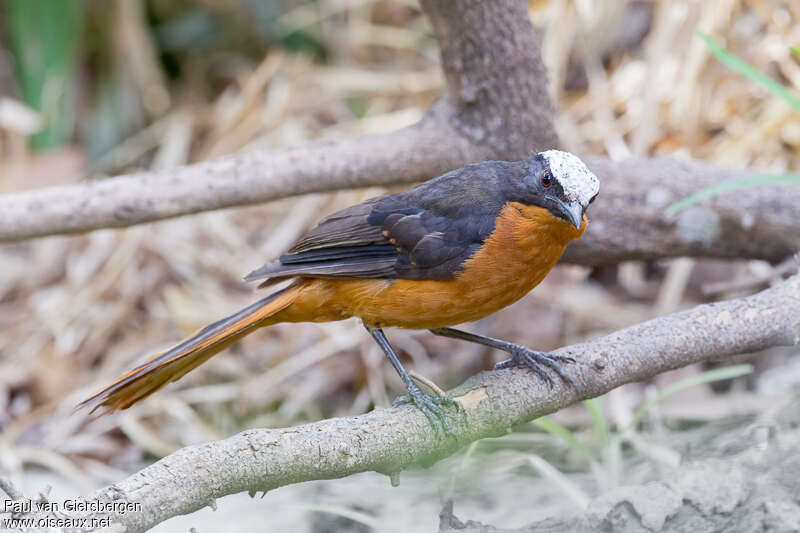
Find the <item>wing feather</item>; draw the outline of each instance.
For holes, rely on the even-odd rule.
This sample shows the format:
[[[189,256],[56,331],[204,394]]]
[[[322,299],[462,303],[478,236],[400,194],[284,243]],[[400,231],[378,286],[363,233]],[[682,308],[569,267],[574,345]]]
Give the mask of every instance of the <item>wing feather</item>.
[[[495,221],[504,203],[503,184],[515,171],[515,163],[495,162],[472,165],[433,179],[405,192],[372,199],[330,215],[297,241],[293,247],[276,261],[268,263],[247,275],[245,280],[264,280],[262,287],[290,277],[352,278],[453,279],[466,260],[474,254],[493,230]]]

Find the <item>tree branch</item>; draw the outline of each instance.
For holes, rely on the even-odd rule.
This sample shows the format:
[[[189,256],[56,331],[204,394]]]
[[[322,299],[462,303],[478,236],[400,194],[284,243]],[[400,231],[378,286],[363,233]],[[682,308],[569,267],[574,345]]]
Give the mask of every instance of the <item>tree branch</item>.
[[[275,151],[257,151],[235,155],[165,171],[148,172],[65,186],[40,189],[0,196],[0,241],[12,241],[48,235],[74,233],[109,227],[123,227],[203,211],[251,204],[298,194],[372,185],[387,185],[408,180],[421,181],[459,164],[469,153],[468,147],[441,120],[427,119],[418,124],[389,134],[368,136],[339,142],[323,142]],[[441,138],[451,138],[447,144],[437,142]]]
[[[464,407],[465,417],[450,413],[455,439],[435,439],[425,416],[413,407],[379,409],[362,416],[333,419],[285,429],[253,429],[221,441],[184,448],[133,475],[86,498],[89,502],[141,503],[141,512],[117,514],[112,519],[123,524],[128,532],[143,531],[168,518],[200,509],[225,495],[245,491],[266,491],[288,484],[311,480],[336,478],[366,471],[396,473],[414,463],[430,464],[477,439],[502,435],[510,427],[557,410],[579,400],[601,395],[616,387],[693,363],[776,346],[800,344],[800,274],[774,287],[750,297],[705,305],[649,321],[588,342],[560,349],[557,353],[575,358],[579,362],[566,368],[583,393],[579,395],[557,380],[551,389],[534,374],[522,368],[479,373],[451,392]]]
[[[77,233],[105,227],[123,227],[197,212],[268,201],[299,194],[348,188],[418,182],[473,162],[490,159],[520,159],[535,151],[554,146],[553,107],[549,98],[537,33],[529,20],[526,2],[487,3],[480,0],[425,0],[422,7],[431,18],[442,50],[442,61],[448,84],[446,94],[418,124],[387,134],[368,136],[336,142],[320,142],[281,150],[249,152],[170,170],[135,174],[69,186],[48,188],[0,196],[0,243],[56,234]]]
[[[548,93],[547,73],[541,58],[539,38],[530,20],[527,2],[486,2],[482,0],[421,0],[422,8],[432,23],[440,49],[446,82],[446,96],[440,103],[451,109],[445,115],[460,137],[469,140],[473,149],[488,154],[483,159],[520,159],[538,150],[555,146],[557,141],[553,124],[554,108]],[[447,143],[450,139],[439,139]]]
[[[157,172],[110,179],[98,182],[19,193],[0,197],[0,242],[56,233],[68,233],[103,227],[125,226],[197,211],[251,203],[305,193],[366,186],[411,183],[482,157],[472,146],[436,119],[394,133],[283,151],[243,154],[178,169],[169,175]],[[796,206],[800,204],[800,188],[777,185],[748,189],[741,193],[721,195],[680,213],[675,219],[666,216],[666,207],[699,189],[729,179],[756,175],[758,170],[732,169],[699,162],[638,158],[617,162],[591,155],[584,160],[601,180],[601,195],[589,211],[591,223],[585,237],[569,246],[563,260],[586,265],[610,264],[628,260],[648,260],[677,256],[739,257],[779,262],[800,249],[800,224]]]
[[[583,158],[601,180],[600,195],[589,210],[590,224],[585,236],[568,247],[563,259],[568,262],[590,265],[611,264],[627,260],[649,260],[668,257],[695,256],[762,259],[777,263],[800,250],[800,220],[797,207],[800,203],[800,187],[775,185],[754,187],[718,196],[683,211],[673,218],[666,215],[666,207],[701,189],[731,179],[753,176],[762,172],[750,169],[732,169],[698,161],[681,161],[663,158],[633,158],[619,163],[596,155]]]
[[[18,500],[24,497],[22,492],[18,489],[10,479],[4,476],[0,475],[0,489],[9,497],[13,500]]]

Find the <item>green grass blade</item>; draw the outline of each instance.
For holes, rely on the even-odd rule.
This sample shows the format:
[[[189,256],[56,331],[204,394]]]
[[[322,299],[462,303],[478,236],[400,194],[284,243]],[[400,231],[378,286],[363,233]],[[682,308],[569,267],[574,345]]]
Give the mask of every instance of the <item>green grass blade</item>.
[[[539,473],[542,478],[547,481],[571,500],[580,509],[584,509],[589,505],[591,498],[581,489],[579,485],[564,474],[547,461],[539,456],[532,455],[527,458],[530,466]]]
[[[658,392],[656,397],[647,402],[635,411],[626,429],[633,428],[648,411],[668,397],[687,388],[701,384],[730,379],[748,374],[753,371],[753,366],[749,364],[740,364],[711,370],[684,379],[671,384]]]
[[[455,489],[457,478],[459,476],[466,471],[468,463],[481,441],[473,441],[467,448],[457,465],[451,470],[446,483],[442,491],[443,499],[445,501],[451,499]]]
[[[75,80],[78,62],[82,48],[85,13],[84,0],[9,0],[6,6],[10,46],[15,62],[16,76],[22,99],[32,108],[39,111],[44,121],[44,128],[32,138],[32,145],[38,149],[44,149],[60,145],[68,140],[75,124],[74,103]]]
[[[721,62],[730,68],[759,84],[773,94],[781,98],[789,104],[795,111],[800,112],[800,98],[776,80],[757,70],[747,63],[727,50],[709,35],[697,30],[696,33],[706,44],[713,55]]]
[[[727,181],[701,190],[669,206],[666,210],[667,216],[673,216],[679,212],[705,199],[736,190],[744,188],[768,184],[785,184],[800,185],[800,174],[788,173],[778,175],[770,174],[753,176]]]
[[[609,426],[604,407],[603,396],[586,400],[583,402],[592,419],[593,428],[596,435],[600,442],[601,447],[605,448],[609,442]]]
[[[587,447],[580,443],[572,432],[563,426],[546,417],[541,417],[534,420],[532,423],[544,431],[562,440],[572,449],[577,453],[589,459],[594,458],[591,452]]]

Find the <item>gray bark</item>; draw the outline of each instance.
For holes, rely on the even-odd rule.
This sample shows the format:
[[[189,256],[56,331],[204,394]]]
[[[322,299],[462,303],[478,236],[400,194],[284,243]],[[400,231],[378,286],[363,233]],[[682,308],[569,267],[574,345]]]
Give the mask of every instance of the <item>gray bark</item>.
[[[229,157],[175,170],[169,175],[154,173],[115,178],[99,182],[0,196],[0,241],[111,226],[124,226],[190,212],[306,193],[353,187],[410,183],[438,173],[462,163],[454,147],[470,145],[437,122],[428,122],[391,134],[354,141],[286,150],[276,154],[258,152]],[[725,168],[701,162],[683,162],[667,159],[636,158],[618,163],[595,155],[584,159],[601,180],[601,194],[588,211],[591,223],[584,237],[569,246],[562,260],[585,265],[613,264],[623,261],[685,256],[761,259],[777,263],[800,249],[800,187],[776,185],[756,187],[718,196],[669,218],[665,207],[700,189],[726,180],[756,175],[756,170]],[[450,141],[440,142],[442,132],[450,132]],[[266,175],[281,176],[276,179],[261,179]],[[375,154],[392,155],[386,161]]]
[[[455,1],[421,0],[422,7],[432,22],[440,49],[446,82],[446,97],[438,104],[448,110],[443,113],[459,137],[470,140],[471,152],[464,161],[493,159],[518,160],[536,151],[556,146],[557,140],[553,124],[554,108],[548,95],[546,70],[541,59],[539,38],[531,22],[526,2],[486,2],[482,0]]]
[[[568,246],[564,261],[589,265],[612,264],[627,260],[646,260],[683,256],[760,259],[777,262],[800,250],[800,187],[787,185],[772,185],[747,188],[721,195],[684,210],[673,217],[667,215],[666,208],[696,191],[729,179],[750,177],[759,173],[753,170],[725,168],[702,162],[686,162],[663,158],[655,159],[636,158],[620,162],[612,162],[606,158],[591,156],[584,159],[601,180],[600,196],[589,209],[590,224],[584,237]]]

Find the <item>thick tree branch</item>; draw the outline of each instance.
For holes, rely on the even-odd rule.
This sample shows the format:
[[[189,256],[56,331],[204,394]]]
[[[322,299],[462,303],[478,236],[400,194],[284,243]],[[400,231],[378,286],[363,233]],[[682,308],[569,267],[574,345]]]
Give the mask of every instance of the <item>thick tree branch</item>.
[[[442,64],[446,80],[446,96],[440,103],[452,109],[445,115],[459,136],[469,140],[476,151],[488,152],[486,159],[520,159],[539,149],[553,147],[558,143],[553,125],[554,107],[548,95],[547,74],[541,58],[539,39],[529,17],[527,2],[486,2],[482,0],[453,1],[449,0],[421,0],[422,7],[432,23],[441,52]],[[446,144],[450,139],[440,139]]]
[[[661,257],[702,256],[730,258],[743,257],[777,262],[790,256],[800,248],[800,187],[774,185],[749,188],[719,196],[683,211],[673,218],[666,215],[666,207],[703,188],[732,179],[753,176],[762,172],[756,170],[726,168],[698,161],[680,161],[672,159],[631,159],[616,163],[602,157],[590,156],[585,158],[588,165],[601,178],[600,195],[589,211],[592,222],[583,238],[569,246],[564,259],[570,262],[594,265],[633,259],[656,259]]]
[[[257,151],[235,155],[165,171],[148,172],[73,185],[34,190],[0,196],[0,241],[11,241],[47,235],[73,233],[108,227],[121,227],[219,208],[246,205],[293,195],[374,184],[386,185],[409,180],[423,180],[455,166],[470,155],[469,146],[455,135],[434,113],[430,118],[414,126],[388,134],[370,136],[338,142],[324,142],[276,151]],[[439,143],[440,138],[452,139],[447,143]]]
[[[704,256],[726,258],[751,258],[779,262],[800,249],[800,187],[775,185],[748,188],[715,197],[679,213],[673,218],[666,215],[666,207],[701,189],[731,179],[753,176],[762,172],[749,169],[733,169],[696,161],[635,158],[620,162],[613,162],[604,157],[590,156],[585,158],[587,164],[601,179],[600,195],[589,211],[591,223],[585,236],[568,247],[564,260],[589,265],[616,263],[625,260],[686,256]]]
[[[379,409],[362,416],[326,420],[293,428],[249,430],[221,441],[184,448],[124,480],[87,498],[93,502],[141,503],[142,512],[118,514],[113,519],[124,524],[128,532],[143,531],[172,516],[192,512],[225,495],[245,491],[266,491],[288,484],[311,480],[336,478],[366,471],[395,473],[414,463],[429,464],[480,438],[503,435],[508,428],[559,409],[581,399],[595,397],[628,382],[644,380],[662,372],[704,360],[715,359],[774,346],[800,344],[800,274],[751,297],[698,306],[690,310],[658,318],[588,342],[560,349],[556,353],[572,356],[579,362],[566,368],[581,390],[580,396],[557,379],[552,389],[524,368],[480,373],[451,392],[465,408],[465,417],[450,413],[455,439],[435,439],[426,418],[414,407]]]
[[[124,226],[190,212],[335,189],[415,182],[476,158],[475,148],[435,119],[391,134],[272,153],[254,152],[178,169],[171,174],[153,173],[111,179],[100,182],[26,192],[0,197],[0,242],[54,233],[68,233],[107,226]],[[800,188],[776,185],[749,189],[713,198],[670,219],[665,207],[701,188],[730,179],[758,174],[755,170],[725,168],[701,162],[638,158],[617,163],[596,155],[584,158],[601,179],[601,195],[589,211],[591,223],[585,237],[569,246],[563,260],[586,265],[606,264],[629,260],[684,256],[735,257],[780,261],[800,249]]]

